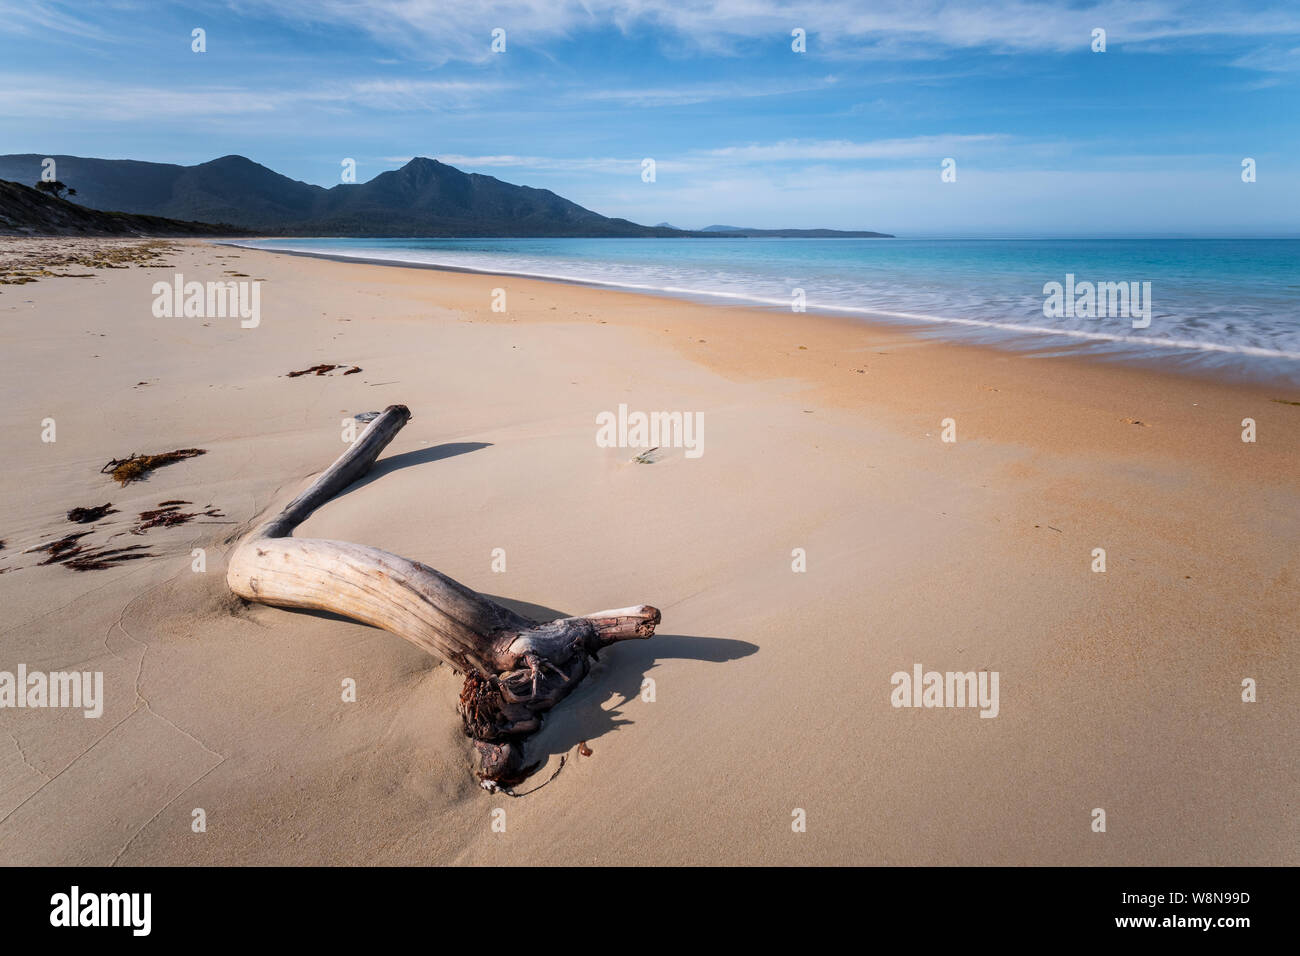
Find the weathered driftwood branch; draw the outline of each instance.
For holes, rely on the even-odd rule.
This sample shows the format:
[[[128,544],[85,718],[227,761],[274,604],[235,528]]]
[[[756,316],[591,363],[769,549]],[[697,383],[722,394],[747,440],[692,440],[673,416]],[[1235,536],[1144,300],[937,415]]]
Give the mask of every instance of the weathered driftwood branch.
[[[465,677],[458,708],[467,733],[473,740],[476,773],[487,788],[516,785],[536,769],[524,759],[523,739],[539,729],[542,715],[576,688],[601,648],[618,641],[651,637],[660,619],[659,610],[642,604],[538,625],[423,564],[370,547],[338,541],[292,538],[292,531],[314,511],[367,472],[380,453],[411,417],[407,407],[395,404],[376,417],[342,456],[274,519],[257,528],[238,545],[230,559],[226,580],[234,593],[248,600],[271,605],[331,611],[390,631],[448,662]]]

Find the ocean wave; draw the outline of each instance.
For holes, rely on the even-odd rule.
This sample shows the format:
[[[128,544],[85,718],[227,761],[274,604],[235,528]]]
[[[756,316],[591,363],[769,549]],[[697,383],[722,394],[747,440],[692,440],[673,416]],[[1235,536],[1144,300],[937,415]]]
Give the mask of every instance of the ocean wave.
[[[790,289],[800,269],[813,273],[823,296],[805,298],[806,311],[860,316],[869,319],[987,333],[1014,342],[1054,336],[1082,344],[1142,353],[1171,350],[1290,363],[1300,361],[1300,326],[1269,317],[1270,300],[1233,306],[1229,300],[1242,298],[1234,283],[1208,274],[1203,285],[1221,298],[1211,299],[1206,292],[1184,294],[1172,304],[1166,301],[1157,317],[1172,330],[1160,335],[1093,330],[1079,325],[1096,319],[1050,325],[1041,323],[1041,299],[994,288],[975,266],[945,270],[940,281],[926,287],[914,270],[893,281],[851,274],[856,263],[764,258],[774,243],[763,244],[761,255],[737,260],[728,268],[694,261],[682,252],[684,240],[672,240],[658,261],[649,257],[620,261],[604,261],[579,255],[603,250],[591,240],[529,240],[533,255],[484,252],[481,248],[505,244],[505,240],[466,242],[467,249],[439,240],[434,248],[405,247],[397,241],[321,240],[254,240],[228,243],[247,247],[376,263],[442,269],[589,285],[642,293],[789,310],[792,297],[774,291]],[[1040,265],[1018,268],[1003,250],[996,265],[1001,282],[1033,285],[1057,273]],[[701,259],[716,255],[720,243],[751,243],[742,250],[747,254],[757,246],[748,240],[698,240]],[[1122,264],[1085,273],[1122,279]],[[933,257],[916,263],[917,269],[945,267]],[[647,247],[617,247],[621,255],[646,252]],[[1185,297],[1195,312],[1180,315],[1177,307]],[[1250,320],[1251,336],[1241,329],[1243,317]],[[537,254],[537,247],[554,250],[551,256]]]

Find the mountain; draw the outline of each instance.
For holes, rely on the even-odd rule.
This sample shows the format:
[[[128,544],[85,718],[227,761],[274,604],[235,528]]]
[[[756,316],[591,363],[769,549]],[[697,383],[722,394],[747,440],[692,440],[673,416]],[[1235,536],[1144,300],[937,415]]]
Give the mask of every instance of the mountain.
[[[244,157],[228,156],[194,166],[54,155],[59,179],[77,190],[77,199],[90,208],[180,219],[230,223],[260,233],[285,235],[416,236],[679,236],[676,230],[645,227],[625,220],[601,216],[546,190],[513,185],[489,176],[467,173],[434,160],[417,157],[398,170],[383,172],[368,182],[324,188],[290,179]],[[0,177],[33,182],[39,177],[43,157],[34,154],[0,155]]]
[[[261,234],[309,236],[404,237],[595,237],[700,236],[708,233],[682,231],[668,226],[647,227],[623,219],[604,217],[546,190],[510,184],[490,176],[470,174],[435,160],[416,157],[399,169],[384,172],[365,183],[341,184],[328,188],[293,180],[241,156],[227,156],[194,166],[65,156],[54,156],[59,180],[76,189],[78,201],[89,208],[176,219],[228,223]],[[40,177],[44,157],[36,154],[0,155],[0,178],[33,183]],[[806,231],[730,230],[727,235],[779,235],[784,233],[871,236],[878,233],[840,233],[829,230]]]
[[[660,236],[677,234],[675,230],[642,226],[623,219],[609,219],[546,190],[513,185],[489,176],[467,173],[435,160],[415,158],[398,170],[384,172],[364,184],[340,185],[324,191],[317,202],[310,226],[314,231],[346,235],[443,236]]]
[[[211,235],[230,236],[244,234],[242,230],[197,222],[185,222],[164,218],[93,210],[20,184],[0,179],[0,235],[21,236],[75,235],[88,236],[188,236]]]

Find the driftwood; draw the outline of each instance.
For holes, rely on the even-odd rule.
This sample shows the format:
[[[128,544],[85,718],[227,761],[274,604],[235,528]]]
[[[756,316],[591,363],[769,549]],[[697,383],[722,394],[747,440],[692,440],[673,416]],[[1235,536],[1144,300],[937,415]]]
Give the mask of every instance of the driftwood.
[[[232,592],[250,601],[279,606],[330,611],[392,632],[445,661],[465,677],[458,707],[466,735],[473,739],[474,772],[488,790],[515,785],[540,766],[526,764],[523,741],[540,728],[542,716],[578,686],[599,650],[617,641],[652,637],[661,612],[644,604],[539,624],[527,619],[425,565],[373,548],[340,541],[292,538],[292,531],[310,514],[363,475],[411,416],[406,406],[392,405],[375,418],[338,460],[274,519],[257,528],[237,546],[230,558],[226,580]]]

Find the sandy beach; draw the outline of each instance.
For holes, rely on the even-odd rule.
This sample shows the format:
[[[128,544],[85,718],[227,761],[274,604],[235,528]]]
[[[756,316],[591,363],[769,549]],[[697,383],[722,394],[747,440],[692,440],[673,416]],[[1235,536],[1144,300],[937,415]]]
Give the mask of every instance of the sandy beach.
[[[55,265],[31,283],[0,285],[4,471],[0,496],[0,669],[103,671],[103,716],[68,710],[0,710],[0,863],[29,864],[1290,864],[1300,863],[1296,752],[1300,395],[1287,386],[1216,380],[1088,359],[953,344],[855,320],[709,305],[537,280],[336,262],[178,239],[147,260]],[[476,785],[455,707],[461,679],[395,635],[335,617],[242,603],[225,586],[225,557],[240,536],[278,511],[344,450],[344,421],[397,402],[415,414],[368,477],[309,518],[301,534],[365,543],[420,561],[538,620],[647,602],[664,612],[656,637],[613,647],[528,746],[547,765],[512,797]],[[597,415],[620,407],[702,414],[702,454],[662,447],[648,464],[595,441]],[[999,673],[999,709],[892,707],[891,676],[914,669]],[[155,317],[153,283],[261,279],[260,319]],[[80,572],[30,550],[82,530],[88,547],[145,546],[146,557]],[[206,451],[121,487],[100,471],[109,460],[190,447]],[[0,262],[41,262],[89,240],[0,240]],[[140,514],[178,500],[199,518],[137,533]],[[111,502],[112,512],[83,526],[65,513]],[[1244,679],[1256,681],[1258,701],[1242,702]],[[334,371],[289,377],[324,362]]]

